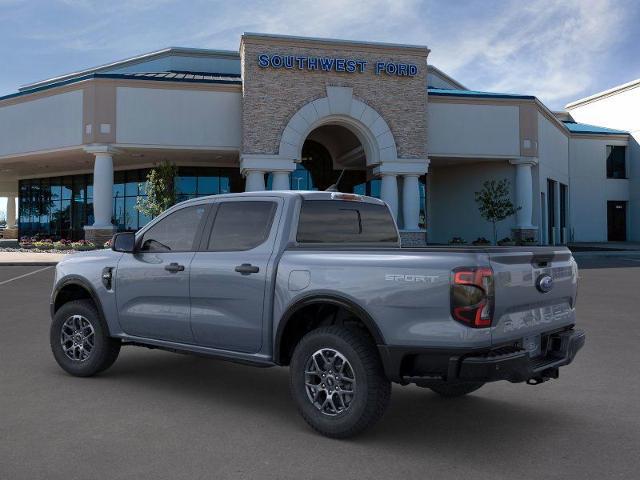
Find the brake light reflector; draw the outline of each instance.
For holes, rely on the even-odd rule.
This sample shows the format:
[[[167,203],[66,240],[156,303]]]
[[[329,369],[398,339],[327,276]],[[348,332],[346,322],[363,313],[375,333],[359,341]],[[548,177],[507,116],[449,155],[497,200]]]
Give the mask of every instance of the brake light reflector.
[[[493,270],[489,267],[461,267],[452,270],[451,293],[451,314],[454,319],[470,327],[477,328],[490,327],[493,319],[494,299]]]
[[[336,200],[355,201],[363,201],[363,197],[361,195],[355,194],[343,193],[339,192],[335,192],[331,194],[331,198]]]

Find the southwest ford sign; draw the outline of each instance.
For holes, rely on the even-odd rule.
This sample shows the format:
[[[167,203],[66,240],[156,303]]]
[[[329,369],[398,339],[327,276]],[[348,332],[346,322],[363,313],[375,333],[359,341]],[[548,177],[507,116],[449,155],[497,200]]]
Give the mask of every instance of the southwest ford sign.
[[[417,66],[413,64],[377,61],[370,67],[367,61],[355,59],[349,59],[333,57],[315,57],[273,54],[260,54],[258,57],[258,64],[261,68],[265,68],[316,71],[337,72],[341,72],[353,74],[360,73],[364,73],[368,68],[372,68],[376,75],[403,76],[411,77],[417,74]]]

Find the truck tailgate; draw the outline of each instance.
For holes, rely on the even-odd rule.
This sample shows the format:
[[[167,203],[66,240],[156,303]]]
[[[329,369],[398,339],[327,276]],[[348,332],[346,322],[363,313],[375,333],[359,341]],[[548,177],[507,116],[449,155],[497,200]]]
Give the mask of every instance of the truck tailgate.
[[[492,331],[492,345],[498,345],[517,341],[534,356],[540,353],[541,335],[571,325],[575,322],[575,301],[577,290],[577,267],[569,249],[562,247],[543,247],[531,249],[518,249],[503,251],[489,251],[489,261],[494,272],[495,302]]]

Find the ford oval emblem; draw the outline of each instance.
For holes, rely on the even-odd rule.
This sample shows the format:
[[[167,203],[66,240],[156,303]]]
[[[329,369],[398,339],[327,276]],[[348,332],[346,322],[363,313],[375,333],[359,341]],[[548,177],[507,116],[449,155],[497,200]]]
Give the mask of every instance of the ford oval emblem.
[[[548,293],[553,287],[554,282],[552,276],[548,274],[543,274],[538,277],[536,282],[536,286],[539,291],[543,293]]]

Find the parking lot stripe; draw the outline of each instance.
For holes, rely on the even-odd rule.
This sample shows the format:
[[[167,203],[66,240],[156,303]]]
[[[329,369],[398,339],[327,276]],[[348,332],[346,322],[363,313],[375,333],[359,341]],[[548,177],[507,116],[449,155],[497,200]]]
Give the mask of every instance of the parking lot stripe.
[[[25,277],[50,269],[53,266],[48,266],[22,275],[0,282],[0,286]]]

